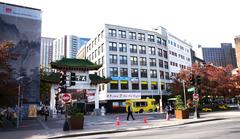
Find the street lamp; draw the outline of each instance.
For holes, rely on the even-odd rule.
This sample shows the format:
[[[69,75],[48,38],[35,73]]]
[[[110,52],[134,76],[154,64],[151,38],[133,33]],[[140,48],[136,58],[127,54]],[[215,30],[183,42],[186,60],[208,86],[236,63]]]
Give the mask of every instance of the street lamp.
[[[17,121],[17,128],[19,128],[19,124],[20,114],[20,102],[21,92],[21,88],[20,81],[23,77],[24,79],[24,76],[21,76],[15,79],[18,81],[18,103],[17,114],[18,112]]]

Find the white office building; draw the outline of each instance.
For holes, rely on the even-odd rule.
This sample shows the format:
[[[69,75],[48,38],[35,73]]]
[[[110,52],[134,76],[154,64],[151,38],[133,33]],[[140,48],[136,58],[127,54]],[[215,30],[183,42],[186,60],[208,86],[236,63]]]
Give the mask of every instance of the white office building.
[[[64,36],[58,37],[55,41],[54,39],[53,56],[53,61],[59,60],[60,59],[64,57],[67,58],[76,58],[77,53],[80,48],[90,40],[89,38],[85,38],[79,37],[72,35],[62,35]]]
[[[49,69],[50,67],[49,63],[52,61],[53,51],[53,41],[56,39],[54,38],[41,37],[41,45],[40,60],[40,67],[44,69],[45,70]]]
[[[191,55],[191,50],[192,46],[186,42],[169,33],[168,34],[168,46],[169,58],[169,62],[170,76],[172,76],[174,77],[180,70],[185,69],[192,66]]]
[[[125,99],[145,98],[147,97],[154,98],[158,101],[161,93],[163,93],[166,89],[170,81],[169,62],[167,43],[167,37],[166,32],[157,33],[159,32],[119,26],[106,24],[101,31],[85,45],[85,48],[81,48],[78,54],[80,56],[77,58],[86,58],[94,63],[103,65],[97,72],[99,76],[111,78],[111,82],[106,85],[100,85],[100,99],[109,102],[108,106],[115,108],[125,106]]]

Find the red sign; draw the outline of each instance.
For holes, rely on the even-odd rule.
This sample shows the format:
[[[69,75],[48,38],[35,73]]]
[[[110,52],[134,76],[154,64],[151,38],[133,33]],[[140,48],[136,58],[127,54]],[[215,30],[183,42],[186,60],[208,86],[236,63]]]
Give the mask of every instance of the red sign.
[[[193,100],[195,101],[199,101],[199,95],[197,93],[193,93]]]
[[[71,100],[71,94],[66,93],[62,95],[62,100],[66,103],[70,102]]]

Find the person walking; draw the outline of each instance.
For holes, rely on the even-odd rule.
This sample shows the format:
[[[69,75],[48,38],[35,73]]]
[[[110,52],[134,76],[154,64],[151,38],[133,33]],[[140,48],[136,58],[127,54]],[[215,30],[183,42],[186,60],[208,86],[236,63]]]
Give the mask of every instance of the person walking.
[[[133,117],[131,104],[129,102],[128,107],[128,111],[127,120],[129,120],[129,116],[131,115],[132,119],[135,120],[135,118]]]
[[[45,105],[44,110],[45,121],[47,121],[47,119],[49,115],[49,111],[47,105],[46,107]]]

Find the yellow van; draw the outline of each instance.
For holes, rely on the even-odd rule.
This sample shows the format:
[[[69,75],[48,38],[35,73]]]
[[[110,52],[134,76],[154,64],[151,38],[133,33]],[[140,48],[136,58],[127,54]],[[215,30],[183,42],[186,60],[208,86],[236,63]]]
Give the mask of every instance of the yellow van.
[[[157,110],[157,108],[155,102],[156,102],[155,99],[145,98],[147,99],[138,99],[126,100],[126,112],[128,112],[128,106],[131,105],[133,113],[134,112],[140,112],[138,113],[147,112],[152,112]]]

